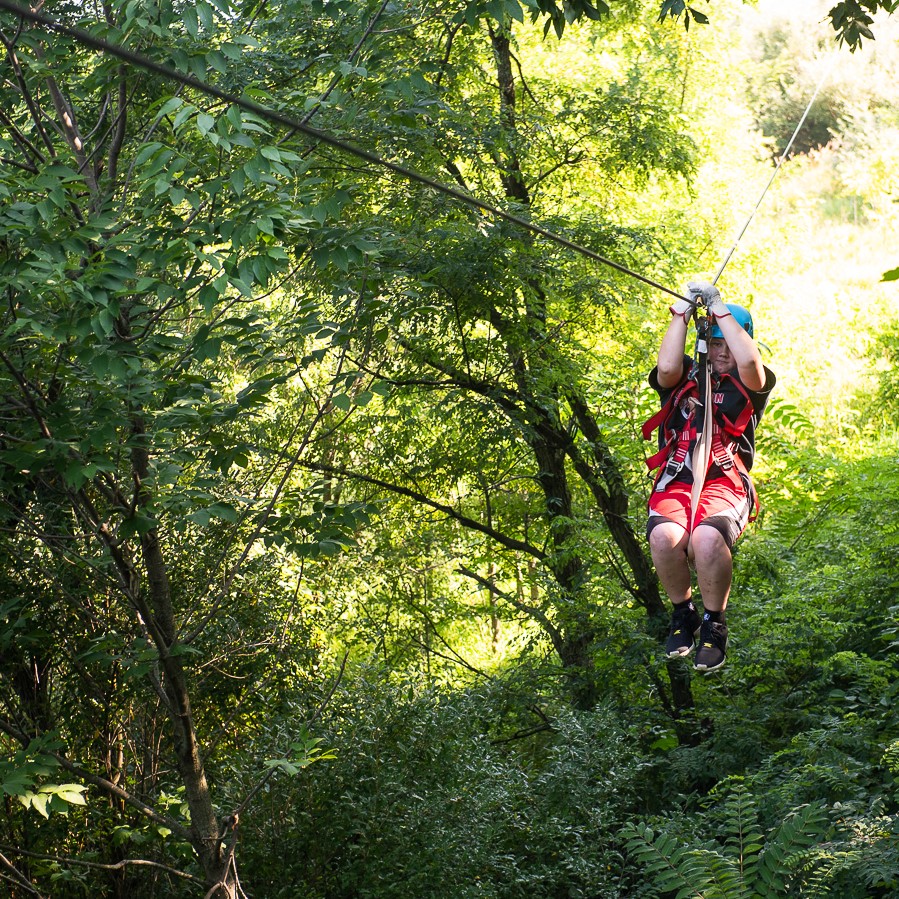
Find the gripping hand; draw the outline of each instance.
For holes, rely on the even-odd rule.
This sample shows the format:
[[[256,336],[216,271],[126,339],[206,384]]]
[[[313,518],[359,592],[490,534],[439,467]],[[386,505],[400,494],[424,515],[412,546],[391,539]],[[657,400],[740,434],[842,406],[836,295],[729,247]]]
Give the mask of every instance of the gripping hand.
[[[688,323],[696,308],[697,304],[693,299],[679,298],[668,308],[673,315],[682,317]]]
[[[706,306],[708,313],[717,318],[722,318],[732,314],[722,300],[719,291],[712,283],[705,281],[689,282],[688,289],[691,294],[700,297],[700,302]]]

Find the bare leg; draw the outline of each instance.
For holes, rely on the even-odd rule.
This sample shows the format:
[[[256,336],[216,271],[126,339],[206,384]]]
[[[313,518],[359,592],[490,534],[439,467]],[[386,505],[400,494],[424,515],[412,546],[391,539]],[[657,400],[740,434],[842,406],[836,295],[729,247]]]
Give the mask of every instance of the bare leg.
[[[688,536],[684,528],[673,522],[666,521],[653,528],[649,536],[650,549],[656,570],[663,587],[672,602],[676,604],[690,600],[692,593],[691,576],[686,553]]]
[[[699,587],[702,597],[704,607],[707,611],[720,612],[725,610],[731,588],[733,569],[732,554],[720,532],[714,528],[700,524],[695,528],[690,543],[695,562]]]

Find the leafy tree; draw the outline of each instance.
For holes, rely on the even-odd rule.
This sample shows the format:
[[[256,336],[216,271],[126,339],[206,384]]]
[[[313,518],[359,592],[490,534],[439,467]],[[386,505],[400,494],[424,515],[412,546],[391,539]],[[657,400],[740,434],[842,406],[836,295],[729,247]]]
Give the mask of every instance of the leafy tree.
[[[270,814],[255,819],[243,837],[252,843],[253,858],[246,859],[256,878],[248,883],[266,895],[365,896],[441,895],[515,897],[566,894],[617,897],[620,861],[614,833],[632,799],[636,758],[619,715],[607,707],[581,713],[558,705],[542,730],[499,736],[527,695],[512,696],[508,684],[487,681],[470,690],[418,690],[413,682],[385,684],[373,666],[337,695],[323,718],[328,742],[342,744],[334,762],[308,769],[303,778],[277,781],[266,800]],[[274,856],[264,848],[276,844],[292,847],[286,855]]]
[[[358,273],[358,289],[342,297],[338,310],[360,371],[394,387],[386,419],[378,405],[367,406],[381,446],[344,447],[339,461],[312,465],[312,469],[404,495],[490,538],[502,553],[490,578],[466,565],[476,584],[508,602],[516,572],[536,564],[538,603],[516,604],[542,626],[569,675],[574,701],[588,708],[598,697],[591,657],[596,634],[588,597],[598,563],[619,572],[622,594],[635,599],[658,631],[666,615],[653,571],[632,523],[632,495],[640,488],[617,453],[633,446],[634,423],[608,387],[582,374],[593,363],[623,389],[627,386],[614,367],[621,357],[614,331],[625,319],[614,310],[624,294],[623,284],[558,255],[502,223],[494,223],[401,185],[390,193],[379,257]],[[597,179],[611,209],[626,201],[617,184],[637,189],[652,177],[681,176],[690,171],[689,144],[677,127],[677,109],[661,84],[646,79],[650,69],[664,70],[675,51],[669,48],[635,68],[586,96],[563,86],[557,117],[554,97],[560,86],[517,79],[513,20],[486,20],[477,29],[415,34],[416,71],[433,73],[431,83],[411,79],[419,108],[426,109],[415,136],[416,158],[447,171],[467,189],[528,215],[549,203],[550,190],[575,168]],[[653,234],[597,220],[586,212],[573,230],[600,250],[619,250],[633,240],[638,258],[652,252]],[[581,534],[600,515],[603,549],[597,558]],[[366,198],[360,188],[354,196],[357,205],[367,202],[380,219],[385,196]],[[691,705],[685,681],[675,674],[676,708]],[[396,83],[374,63],[365,68],[373,82]],[[443,484],[465,484],[459,501],[445,494]],[[404,410],[415,410],[414,430],[390,423],[408,421]],[[517,484],[514,495],[503,488],[504,481]],[[614,23],[607,40],[617,40]]]
[[[3,688],[9,714],[0,721],[6,744],[24,753],[5,781],[25,805],[51,812],[79,801],[84,783],[108,797],[111,811],[102,828],[147,821],[173,839],[176,860],[190,846],[207,889],[232,896],[238,888],[234,854],[237,820],[215,800],[209,777],[217,772],[229,694],[208,668],[255,683],[271,681],[274,667],[257,652],[220,653],[226,614],[277,641],[277,606],[252,621],[237,608],[267,594],[270,585],[251,561],[258,548],[313,560],[346,546],[369,512],[363,504],[332,502],[333,480],[317,483],[299,475],[310,447],[340,423],[342,414],[363,403],[366,367],[402,386],[417,367],[436,372],[434,348],[412,346],[407,328],[398,329],[403,372],[355,357],[364,378],[348,368],[347,346],[364,346],[373,332],[375,355],[389,345],[367,305],[355,319],[329,325],[314,301],[333,291],[338,310],[353,293],[369,303],[376,284],[389,296],[423,276],[418,264],[396,256],[402,240],[364,209],[377,194],[326,147],[312,157],[294,151],[258,115],[209,103],[202,95],[45,33],[5,14],[3,106],[2,281],[5,294],[0,488],[4,507],[3,553],[13,564],[4,622]],[[563,598],[549,630],[570,669],[589,669],[590,624],[567,599],[587,573],[575,540],[566,456],[579,468],[638,581],[631,589],[649,612],[660,612],[654,579],[627,520],[627,489],[580,386],[554,380],[546,286],[528,262],[519,274],[499,274],[493,293],[511,284],[512,305],[483,303],[460,320],[500,330],[506,353],[515,353],[508,421],[525,433],[548,514],[539,525],[552,550],[521,542],[545,564]],[[254,97],[295,99],[298,73],[314,102],[309,112],[335,127],[354,118],[373,83],[352,63],[338,80],[301,62],[304,53],[336,52],[359,33],[342,27],[356,7],[259,9],[247,29],[224,5],[180,9],[165,3],[151,8],[113,4],[95,21],[79,8],[59,13],[124,46],[144,47],[179,70],[223,84],[254,82]],[[531,189],[522,173],[510,27],[521,11],[512,6],[494,22],[468,6],[457,10],[449,31],[437,29],[431,66],[438,82],[451,72],[440,58],[460,33],[467,74],[490,59],[502,83],[497,105],[488,93],[476,99],[492,107],[494,151],[475,141],[486,167],[457,175],[496,186],[506,201],[528,207]],[[646,109],[633,121],[650,146],[628,166],[642,178],[661,149],[673,171],[688,162]],[[395,98],[392,125],[411,113],[405,105],[421,84],[407,73],[376,88]],[[586,4],[568,11],[542,6],[558,35],[568,20],[597,13]],[[612,132],[602,166],[610,173],[631,153]],[[578,421],[589,440],[578,448],[566,433],[562,409]],[[450,215],[465,246],[484,223]],[[293,26],[299,13],[326,26],[319,41]],[[545,141],[542,179],[567,161]],[[466,87],[454,79],[447,109],[459,108]],[[625,102],[612,90],[607,108],[626,122]],[[40,781],[58,767],[80,784]],[[576,691],[586,705],[597,695],[589,678]],[[374,230],[388,265],[372,265]],[[397,56],[367,54],[387,72]],[[478,396],[469,371],[459,387]],[[99,713],[104,725],[95,739],[90,722]],[[177,775],[161,774],[170,755]],[[258,54],[256,33],[269,40]],[[440,147],[435,158],[454,165]],[[39,843],[22,847],[40,857]]]
[[[255,648],[220,629],[222,617],[233,613],[266,642],[283,610],[273,607],[251,624],[237,609],[262,591],[250,557],[257,545],[310,557],[335,551],[367,516],[361,506],[335,507],[294,476],[298,458],[331,412],[327,375],[317,401],[289,389],[321,361],[329,343],[316,309],[289,286],[315,231],[335,207],[327,191],[297,190],[290,183],[303,166],[298,154],[277,146],[265,123],[234,108],[203,108],[154,77],[4,17],[4,57],[0,276],[4,294],[0,491],[3,503],[3,556],[10,564],[3,622],[3,741],[25,754],[4,788],[42,813],[79,801],[84,784],[106,796],[120,818],[126,810],[192,848],[209,891],[235,895],[234,838],[210,786],[209,754],[227,723],[229,696],[207,669],[258,682],[270,667]],[[201,4],[186,13],[164,3],[157,7],[107,6],[102,20],[86,22],[97,33],[140,46],[149,37],[186,71],[223,71],[252,44],[227,9]],[[59,787],[28,773],[66,773]],[[230,642],[239,652],[220,655]]]
[[[53,895],[236,895],[241,889],[398,894],[410,883],[488,884],[494,895],[633,894],[658,888],[622,858],[621,824],[677,805],[662,828],[682,863],[739,891],[767,889],[762,870],[815,894],[884,895],[896,886],[894,462],[853,433],[856,410],[841,411],[835,441],[815,433],[826,401],[795,387],[770,410],[765,489],[778,500],[739,550],[740,614],[724,679],[688,681],[685,667],[666,668],[649,631],[663,622],[662,603],[638,535],[645,495],[638,428],[654,399],[641,385],[655,336],[641,287],[485,212],[391,177],[368,160],[101,55],[3,14],[4,78],[0,90],[0,276],[5,298],[0,345],[0,786],[6,803],[0,825],[3,882],[23,896],[52,883]],[[631,6],[460,4],[442,10],[340,3],[172,6],[60,7],[55,13],[175,67],[355,140],[664,281],[697,260],[727,213],[684,216],[682,199],[710,190],[694,173],[699,154],[713,167],[725,152],[690,123],[695,95],[715,82],[681,63],[696,58],[697,33],[650,31]],[[890,103],[881,103],[872,175],[840,158],[840,178],[874,195],[889,164]],[[780,823],[827,802],[834,826],[791,857]],[[746,777],[747,793],[704,808],[700,796],[729,774]],[[686,835],[696,819],[737,828],[730,841],[704,844]],[[755,285],[774,253],[755,250],[739,272]],[[655,832],[630,854],[658,861]],[[280,874],[284,846],[304,848]],[[504,627],[518,639],[503,656]]]
[[[829,16],[839,41],[847,43],[853,52],[861,46],[864,39],[874,40],[874,34],[871,28],[874,22],[873,16],[880,11],[892,14],[898,8],[895,0],[840,0],[830,11]]]
[[[846,44],[853,53],[862,47],[864,39],[874,40],[875,36],[871,26],[875,23],[874,17],[879,11],[891,15],[897,8],[896,0],[839,0],[828,10],[827,15],[839,44]],[[690,23],[707,24],[711,21],[710,17],[696,7],[688,5],[686,0],[662,0],[660,17],[663,21],[667,18],[679,19],[683,16],[685,28],[689,29]]]

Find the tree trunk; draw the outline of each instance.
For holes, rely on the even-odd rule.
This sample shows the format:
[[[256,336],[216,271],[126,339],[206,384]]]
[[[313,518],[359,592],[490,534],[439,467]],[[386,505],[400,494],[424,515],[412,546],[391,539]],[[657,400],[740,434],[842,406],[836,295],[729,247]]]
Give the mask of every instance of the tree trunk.
[[[231,865],[231,857],[225,852],[206,777],[191,707],[187,675],[177,650],[176,628],[170,581],[157,530],[153,528],[140,536],[141,555],[147,582],[147,608],[151,617],[145,622],[157,648],[162,672],[162,687],[172,725],[176,765],[185,790],[185,796],[190,812],[192,841],[210,890],[217,888],[213,894],[232,899],[236,894],[236,881]],[[145,450],[136,449],[131,452],[136,484],[140,485],[147,479],[148,459]],[[142,433],[142,421],[135,421],[135,433]],[[138,485],[138,507],[143,498]]]
[[[624,585],[646,610],[648,631],[662,640],[667,629],[668,611],[653,567],[637,537],[628,516],[629,498],[621,472],[582,396],[570,391],[565,398],[592,452],[588,460],[577,448],[562,424],[558,403],[550,409],[530,395],[529,367],[552,364],[546,358],[528,359],[528,353],[509,346],[508,352],[517,376],[518,386],[529,412],[539,416],[539,422],[526,422],[542,491],[557,553],[548,562],[562,590],[572,598],[578,594],[583,576],[583,563],[571,545],[572,527],[559,523],[571,517],[571,495],[566,472],[566,460],[569,455],[580,477],[588,487],[633,579]],[[502,27],[489,26],[496,68],[499,103],[499,118],[503,138],[493,150],[506,198],[529,207],[531,199],[520,158],[516,114],[516,91],[508,23]],[[561,630],[564,641],[561,662],[573,674],[572,694],[578,707],[590,707],[598,696],[598,688],[590,674],[590,647],[595,637],[587,616],[577,612],[567,617]],[[545,333],[546,317],[541,284],[530,284],[538,308],[527,308],[527,318],[538,356],[545,356],[549,345]],[[691,710],[694,704],[689,681],[669,666],[674,715]],[[492,322],[497,325],[498,314],[494,311]]]

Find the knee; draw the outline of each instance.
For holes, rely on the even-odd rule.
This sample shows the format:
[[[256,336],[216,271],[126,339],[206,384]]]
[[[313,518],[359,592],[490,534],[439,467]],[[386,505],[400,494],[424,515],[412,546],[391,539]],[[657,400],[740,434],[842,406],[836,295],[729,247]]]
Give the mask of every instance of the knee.
[[[692,553],[700,564],[706,559],[719,558],[723,555],[730,556],[730,549],[722,534],[717,529],[700,525],[694,530],[691,540]]]
[[[658,525],[649,532],[649,545],[653,557],[668,556],[684,552],[686,547],[686,534],[681,528],[664,525]]]

